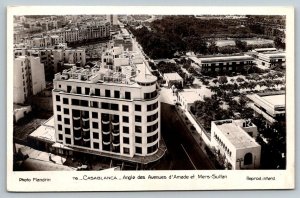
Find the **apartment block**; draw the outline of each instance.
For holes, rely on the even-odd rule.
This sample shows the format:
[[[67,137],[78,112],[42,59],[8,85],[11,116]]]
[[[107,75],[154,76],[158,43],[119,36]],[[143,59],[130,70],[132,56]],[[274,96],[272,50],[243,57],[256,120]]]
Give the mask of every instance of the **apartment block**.
[[[22,104],[27,100],[29,96],[34,95],[35,95],[45,89],[46,85],[45,81],[44,66],[40,61],[40,57],[30,56],[20,56],[16,58],[15,57],[13,66],[14,68],[14,86],[13,93],[14,91],[13,97],[14,95],[13,101],[18,104]]]

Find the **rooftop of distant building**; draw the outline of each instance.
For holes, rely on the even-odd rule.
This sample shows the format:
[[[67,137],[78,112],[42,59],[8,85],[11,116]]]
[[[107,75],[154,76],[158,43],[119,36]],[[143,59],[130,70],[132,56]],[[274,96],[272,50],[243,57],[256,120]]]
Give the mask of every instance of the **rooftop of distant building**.
[[[230,119],[229,119],[227,120],[213,121],[213,123],[215,123],[217,127],[220,131],[232,144],[235,148],[247,148],[256,147],[260,145],[246,132],[240,127],[238,123],[241,121],[237,120],[238,121]]]
[[[285,94],[279,93],[271,93],[267,94],[253,94],[246,96],[254,102],[257,103],[259,103],[267,105],[273,108],[276,107],[284,107],[285,105]]]
[[[235,55],[233,56],[217,56],[197,58],[201,61],[201,63],[219,62],[230,61],[239,61],[250,60],[254,60],[254,58],[248,55]]]

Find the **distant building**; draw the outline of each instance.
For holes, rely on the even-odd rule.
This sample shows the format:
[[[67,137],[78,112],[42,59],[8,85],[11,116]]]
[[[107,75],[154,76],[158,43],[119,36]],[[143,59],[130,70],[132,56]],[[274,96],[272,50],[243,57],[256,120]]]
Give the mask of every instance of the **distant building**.
[[[189,110],[190,110],[190,106],[196,101],[198,100],[202,100],[201,95],[200,97],[200,93],[198,93],[194,90],[191,90],[187,89],[189,90],[185,90],[181,92],[178,92],[178,101],[184,109]]]
[[[253,102],[250,105],[253,110],[254,110],[256,114],[258,114],[262,115],[265,119],[271,123],[273,123],[280,120],[285,120],[285,109],[286,111],[285,104],[285,94],[279,93],[281,94],[271,93],[269,94],[254,94],[246,96]]]
[[[110,35],[110,23],[98,23],[97,25],[93,25],[85,27],[68,29],[59,29],[52,31],[47,32],[47,34],[51,36],[55,35],[63,38],[65,42],[71,42],[69,43],[75,42],[79,42],[94,39],[108,38]]]
[[[178,73],[174,72],[175,73],[165,73],[164,75],[164,79],[165,79],[168,86],[170,87],[174,84],[176,83],[180,83],[183,87],[183,79]]]
[[[14,70],[14,91],[14,96],[13,101],[18,104],[22,104],[27,100],[29,96],[34,95],[35,95],[45,89],[46,85],[45,80],[44,65],[40,62],[40,58],[39,57],[31,56],[19,56],[14,59],[14,66],[13,64]]]
[[[258,53],[257,56],[257,65],[263,68],[267,68],[272,69],[275,67],[279,66],[280,67],[285,67],[286,65],[286,57],[285,52],[275,51],[269,51],[271,52],[266,52]]]
[[[107,21],[112,25],[118,25],[118,15],[107,15]]]
[[[230,163],[233,170],[242,169],[255,169],[259,168],[260,164],[261,152],[261,147],[254,139],[257,135],[257,128],[254,124],[249,121],[243,120],[234,120],[231,119],[227,120],[213,121],[211,124],[211,146],[215,147],[220,154],[224,156],[225,160],[225,164]]]
[[[42,47],[40,48],[14,48],[14,55],[15,57],[28,55],[29,56],[36,56],[40,57],[40,60],[43,65],[44,63],[45,71],[46,73],[53,72],[57,72],[62,71],[62,68],[61,68],[64,63],[75,64],[78,66],[84,66],[86,63],[86,55],[85,50],[84,48],[80,48],[74,49],[68,48],[66,44],[61,43],[59,44],[49,48]]]
[[[254,58],[248,55],[241,55],[237,56],[219,56],[213,57],[197,58],[199,59],[195,63],[199,65],[200,71],[200,72],[204,73],[209,72],[218,72],[225,71],[234,72],[238,72],[243,70],[245,66],[254,64]],[[192,60],[195,61],[195,58]]]

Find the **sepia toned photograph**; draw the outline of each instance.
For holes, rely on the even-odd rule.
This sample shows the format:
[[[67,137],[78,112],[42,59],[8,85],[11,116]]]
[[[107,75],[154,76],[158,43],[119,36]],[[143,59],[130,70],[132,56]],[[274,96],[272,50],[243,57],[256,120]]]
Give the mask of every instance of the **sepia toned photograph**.
[[[294,71],[293,58],[287,59],[293,51],[293,41],[287,39],[287,12],[270,13],[264,11],[260,14],[222,13],[205,14],[190,12],[179,14],[170,13],[152,14],[149,6],[143,14],[104,13],[92,14],[82,12],[77,14],[27,12],[21,14],[12,8],[8,22],[8,59],[9,64],[8,83],[8,116],[11,133],[8,137],[8,169],[13,174],[27,175],[15,178],[18,185],[52,182],[51,176],[58,173],[76,176],[73,180],[94,182],[98,180],[123,181],[139,179],[163,182],[169,179],[208,182],[212,179],[221,181],[230,178],[230,174],[246,174],[245,180],[257,182],[278,182],[278,178],[270,173],[276,171],[289,172],[293,178],[293,141],[286,138],[294,137],[292,109],[288,115],[287,110],[293,108],[294,79],[286,71]],[[249,174],[260,170],[269,171],[270,175]],[[29,176],[31,172],[35,175],[46,174],[50,176]],[[167,189],[163,186],[152,190]],[[109,172],[109,176],[100,175]],[[98,174],[89,176],[89,172]],[[76,174],[85,174],[78,178]]]

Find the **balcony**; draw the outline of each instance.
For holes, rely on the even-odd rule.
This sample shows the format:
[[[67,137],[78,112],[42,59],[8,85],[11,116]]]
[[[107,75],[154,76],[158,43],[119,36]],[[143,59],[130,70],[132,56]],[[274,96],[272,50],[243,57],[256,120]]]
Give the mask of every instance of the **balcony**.
[[[112,130],[112,135],[115,136],[119,136],[120,134],[119,130],[114,130],[113,132]]]
[[[105,124],[109,124],[110,121],[108,120],[109,121],[102,120],[102,123]]]
[[[112,143],[113,147],[119,147],[120,145],[120,143]]]
[[[119,125],[119,120],[112,120],[112,125],[114,126]]]
[[[85,142],[89,142],[90,140],[90,138],[83,138],[84,143]]]
[[[80,130],[82,128],[80,126],[76,127],[75,125],[73,128],[75,130]]]
[[[79,120],[80,118],[80,116],[76,117],[77,116],[73,116],[73,120]]]
[[[88,128],[83,128],[82,130],[85,132],[89,132],[90,129]]]
[[[106,145],[110,145],[110,142],[105,142],[103,139],[103,144]]]

